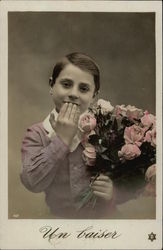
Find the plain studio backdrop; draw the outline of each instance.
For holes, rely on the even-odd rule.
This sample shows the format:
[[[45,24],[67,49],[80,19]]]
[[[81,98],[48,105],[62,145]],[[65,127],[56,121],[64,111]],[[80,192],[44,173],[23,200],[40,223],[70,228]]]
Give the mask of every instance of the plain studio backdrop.
[[[9,177],[8,181],[9,185],[9,218],[51,218],[46,206],[43,193],[36,194],[32,193],[25,189],[20,180],[21,164],[21,143],[27,127],[43,120],[53,108],[53,104],[49,92],[48,80],[51,75],[54,65],[58,59],[66,54],[77,51],[85,53],[93,57],[99,65],[101,70],[101,91],[99,97],[110,101],[113,106],[117,104],[131,104],[155,114],[155,17],[154,13],[116,13],[68,12],[10,12],[8,16],[8,78],[8,112],[9,147],[8,151],[9,163]],[[155,203],[150,198],[144,202],[140,199],[140,203],[133,200],[121,206],[125,218],[153,218],[155,215]]]

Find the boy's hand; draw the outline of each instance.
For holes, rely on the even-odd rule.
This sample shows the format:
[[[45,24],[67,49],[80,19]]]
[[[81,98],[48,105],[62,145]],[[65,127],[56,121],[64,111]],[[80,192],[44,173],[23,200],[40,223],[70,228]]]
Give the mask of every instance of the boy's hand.
[[[93,193],[97,196],[105,200],[106,201],[110,201],[112,199],[113,195],[113,185],[112,181],[108,176],[101,174],[100,175],[91,185],[92,190],[93,188]]]
[[[62,140],[66,145],[70,146],[71,143],[73,138],[77,132],[78,126],[78,122],[80,114],[80,111],[79,106],[75,105],[77,104],[68,103],[64,103],[63,106],[62,106],[58,116],[57,121],[54,122],[54,118],[53,115],[51,115],[49,120],[52,126],[56,133]]]

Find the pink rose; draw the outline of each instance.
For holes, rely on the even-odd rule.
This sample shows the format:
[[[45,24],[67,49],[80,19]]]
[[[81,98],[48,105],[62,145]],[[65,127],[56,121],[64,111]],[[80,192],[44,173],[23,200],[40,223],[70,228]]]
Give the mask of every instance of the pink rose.
[[[149,167],[148,168],[146,171],[145,176],[146,181],[148,182],[146,186],[145,187],[145,192],[144,190],[145,195],[156,196],[156,165],[154,164]]]
[[[81,114],[79,121],[79,128],[84,132],[88,133],[96,127],[96,120],[92,114],[86,113],[82,115]]]
[[[155,183],[156,179],[156,165],[154,164],[149,167],[148,168],[146,171],[145,176],[146,181],[148,182]]]
[[[83,158],[86,164],[86,165],[93,166],[95,165],[96,159],[96,151],[94,146],[90,144],[87,144],[87,145],[84,151],[83,152]]]
[[[135,145],[131,144],[125,144],[121,149],[121,151],[118,151],[118,156],[119,156],[121,160],[132,160],[140,155],[141,153],[140,149]]]
[[[154,147],[156,147],[156,128],[155,127],[151,130],[147,131],[146,135],[145,136],[144,141],[146,141],[150,143],[152,143],[150,144]]]
[[[102,99],[100,99],[97,101],[97,105],[101,107],[101,113],[105,115],[106,114],[113,111],[114,108],[109,101],[106,101]]]
[[[121,151],[118,151],[118,156],[119,156],[121,160],[132,160],[137,157],[140,156],[141,152],[139,148],[135,145],[131,144],[125,144],[121,149]]]
[[[134,106],[129,105],[127,106],[126,107],[126,111],[127,109],[126,113],[127,117],[132,120],[135,119],[140,119],[141,116],[142,118],[143,113],[142,109],[139,109]]]
[[[116,105],[115,110],[115,115],[118,117],[122,116],[126,116],[126,112],[127,110],[125,106],[126,105]]]
[[[129,127],[126,127],[124,131],[124,135],[125,143],[128,144],[135,144],[139,147],[140,147],[144,139],[144,129],[136,125],[133,125]]]
[[[151,132],[151,136],[152,140],[151,141],[151,145],[154,147],[156,147],[156,128],[153,128]]]
[[[144,124],[142,125],[148,128],[154,124],[155,124],[155,116],[151,114],[150,115],[148,111],[146,111],[145,110],[144,115],[141,119],[141,123]]]
[[[150,143],[151,143],[152,140],[151,135],[151,131],[150,130],[146,132],[144,140],[146,143],[146,141]]]
[[[153,126],[153,128],[156,128],[156,117],[154,117]]]

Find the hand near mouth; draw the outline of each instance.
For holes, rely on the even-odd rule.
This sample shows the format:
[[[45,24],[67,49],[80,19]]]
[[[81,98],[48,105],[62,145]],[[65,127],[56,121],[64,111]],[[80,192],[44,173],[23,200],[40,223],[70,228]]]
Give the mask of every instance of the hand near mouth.
[[[59,136],[66,145],[70,146],[74,137],[77,132],[78,128],[78,122],[80,115],[80,110],[79,106],[76,105],[78,104],[68,103],[64,103],[60,110],[58,117],[56,122],[53,121],[54,119],[53,115],[50,116],[50,122],[57,135]]]

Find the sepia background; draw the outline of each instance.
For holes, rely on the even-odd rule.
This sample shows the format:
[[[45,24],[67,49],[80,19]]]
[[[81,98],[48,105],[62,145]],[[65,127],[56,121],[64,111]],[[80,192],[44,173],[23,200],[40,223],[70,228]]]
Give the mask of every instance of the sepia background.
[[[43,193],[38,194],[32,193],[25,189],[20,180],[21,164],[21,156],[20,152],[22,140],[27,127],[44,119],[53,108],[53,104],[49,94],[48,80],[51,75],[53,67],[58,59],[68,53],[77,51],[85,53],[93,57],[99,64],[101,71],[101,91],[99,96],[110,101],[113,106],[117,104],[131,104],[155,114],[155,18],[154,13],[116,13],[54,12],[10,12],[8,16],[8,129],[9,133],[8,150],[8,184],[9,218],[52,218],[45,203]],[[155,201],[151,198],[145,198],[140,197],[139,200],[131,200],[118,207],[121,214],[121,218],[155,218]]]

